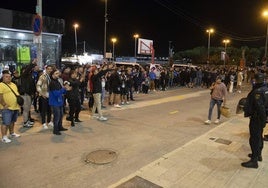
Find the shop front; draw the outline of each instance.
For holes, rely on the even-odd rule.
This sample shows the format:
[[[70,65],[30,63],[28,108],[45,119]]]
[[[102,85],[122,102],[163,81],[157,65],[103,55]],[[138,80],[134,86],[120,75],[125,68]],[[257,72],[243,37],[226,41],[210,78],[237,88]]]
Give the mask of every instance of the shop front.
[[[9,69],[12,73],[15,69],[19,69],[23,66],[30,63],[32,59],[37,58],[39,45],[40,45],[40,40],[41,38],[42,60],[42,65],[52,64],[60,68],[61,50],[61,44],[62,36],[64,29],[64,19],[59,19],[47,17],[43,17],[43,26],[41,35],[37,37],[34,33],[32,28],[33,20],[34,15],[32,14],[4,9],[0,9],[0,73],[5,68],[9,67]]]

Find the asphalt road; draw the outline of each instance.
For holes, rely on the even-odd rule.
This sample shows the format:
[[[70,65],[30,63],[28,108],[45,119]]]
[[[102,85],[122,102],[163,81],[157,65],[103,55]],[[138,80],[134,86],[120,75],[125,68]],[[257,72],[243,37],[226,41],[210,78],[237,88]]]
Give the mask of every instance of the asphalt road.
[[[91,118],[87,110],[81,112],[81,120],[84,121],[71,128],[69,122],[64,122],[64,126],[69,129],[60,136],[53,135],[51,129],[47,130],[42,130],[41,124],[37,122],[34,127],[30,129],[22,128],[20,119],[16,125],[16,129],[22,136],[14,140],[9,144],[0,143],[0,187],[97,187],[101,188],[106,187],[136,171],[146,165],[164,155],[178,148],[219,125],[212,124],[208,126],[203,124],[207,117],[210,97],[209,90],[198,88],[176,88],[165,92],[161,91],[154,92],[147,94],[135,94],[135,101],[118,109],[108,106],[104,111],[104,115],[110,119],[106,122],[102,122]],[[109,163],[101,165],[85,162],[87,155],[91,152],[97,150],[111,150],[116,152],[116,159]],[[227,104],[234,113],[237,103],[240,98],[245,96],[248,92],[243,92],[240,94],[236,93],[232,94],[228,94],[228,99]],[[216,120],[216,109],[214,111],[212,120]],[[33,114],[38,120],[38,114]],[[223,116],[222,121],[228,121]]]

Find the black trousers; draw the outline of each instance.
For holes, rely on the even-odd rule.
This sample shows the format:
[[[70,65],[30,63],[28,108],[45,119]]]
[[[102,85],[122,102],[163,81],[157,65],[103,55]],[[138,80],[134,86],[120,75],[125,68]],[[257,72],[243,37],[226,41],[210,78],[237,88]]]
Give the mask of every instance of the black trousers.
[[[69,107],[69,117],[72,118],[78,119],[79,118],[79,114],[81,110],[81,105],[79,97],[75,98],[77,99],[68,99]]]
[[[249,143],[252,151],[252,155],[251,159],[255,161],[257,161],[259,155],[260,156],[262,154],[263,144],[263,129],[265,125],[265,122],[259,122],[261,121],[256,118],[252,117],[250,119],[249,128],[250,134]]]
[[[39,98],[40,111],[42,124],[47,123],[45,122],[49,123],[51,120],[51,107],[50,107],[48,102],[48,98],[43,98],[41,95]]]

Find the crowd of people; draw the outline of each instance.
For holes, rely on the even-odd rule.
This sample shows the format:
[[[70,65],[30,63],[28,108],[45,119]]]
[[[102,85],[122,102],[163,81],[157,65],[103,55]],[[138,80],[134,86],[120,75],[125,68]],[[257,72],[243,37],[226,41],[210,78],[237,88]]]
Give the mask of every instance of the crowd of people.
[[[157,67],[153,65],[145,67],[130,67],[122,66],[118,67],[112,63],[105,63],[101,65],[89,65],[67,66],[60,70],[51,65],[46,65],[43,70],[36,64],[36,60],[33,60],[30,64],[22,68],[20,72],[16,70],[11,73],[8,69],[3,71],[0,86],[0,107],[2,110],[2,118],[3,122],[1,127],[2,135],[2,141],[6,143],[12,142],[7,135],[7,128],[9,128],[11,136],[19,137],[20,135],[14,132],[14,124],[21,113],[22,115],[22,126],[26,128],[30,128],[34,126],[35,120],[31,117],[32,106],[34,107],[34,111],[40,115],[40,121],[44,130],[53,127],[53,134],[60,135],[62,131],[66,131],[62,124],[63,115],[66,114],[66,120],[71,122],[71,126],[75,126],[77,123],[82,122],[79,118],[80,111],[88,108],[92,118],[107,122],[108,118],[103,115],[102,110],[107,105],[116,108],[120,108],[124,105],[128,105],[130,102],[135,100],[135,94],[140,93],[146,94],[157,91],[164,91],[173,87],[208,88],[212,85],[216,78],[220,78],[221,82],[227,86],[229,92],[241,92],[242,80],[249,82],[254,74],[256,70],[252,69],[244,70],[233,67],[224,67],[200,66],[196,68],[184,67],[180,68],[168,67]],[[19,95],[24,99],[24,104],[20,107],[16,102],[16,97],[6,85],[8,85]],[[88,102],[88,106],[85,106],[85,97]],[[210,115],[207,123],[210,123]],[[217,120],[219,123],[219,116]]]

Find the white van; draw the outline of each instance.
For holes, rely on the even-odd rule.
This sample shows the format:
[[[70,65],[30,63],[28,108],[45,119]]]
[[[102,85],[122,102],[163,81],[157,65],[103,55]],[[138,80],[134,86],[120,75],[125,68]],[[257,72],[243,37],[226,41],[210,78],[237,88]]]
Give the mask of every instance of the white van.
[[[195,68],[199,67],[191,64],[179,64],[175,63],[171,66],[174,68],[194,68],[197,69]]]
[[[118,67],[120,67],[126,69],[133,68],[134,67],[139,69],[143,69],[143,67],[139,64],[135,62],[114,62],[114,64]]]

